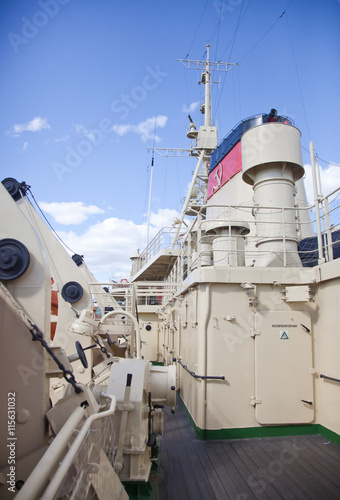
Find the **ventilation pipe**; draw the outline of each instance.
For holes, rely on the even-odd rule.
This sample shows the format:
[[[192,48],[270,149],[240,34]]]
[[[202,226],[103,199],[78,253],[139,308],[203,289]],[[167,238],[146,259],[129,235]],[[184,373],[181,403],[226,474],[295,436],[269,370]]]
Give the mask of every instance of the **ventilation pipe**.
[[[215,236],[212,236],[212,246],[214,263],[214,267],[245,266],[244,239],[247,234],[249,234],[249,227],[247,223],[238,222],[225,227],[221,227],[214,230]]]
[[[247,131],[241,139],[243,180],[253,186],[255,202],[254,216],[255,214],[258,255],[253,265],[264,267],[296,267],[302,265],[297,250],[298,241],[296,214],[294,196],[295,184],[304,174],[301,149],[301,132],[293,126],[276,122],[270,122],[253,128]]]

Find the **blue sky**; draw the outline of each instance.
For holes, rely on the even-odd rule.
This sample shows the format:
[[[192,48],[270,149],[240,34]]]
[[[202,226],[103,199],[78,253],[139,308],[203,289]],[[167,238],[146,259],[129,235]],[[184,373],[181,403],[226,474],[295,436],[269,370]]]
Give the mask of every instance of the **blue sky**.
[[[146,147],[190,147],[186,133],[188,108],[197,126],[203,121],[198,108],[205,90],[197,84],[199,77],[197,71],[185,69],[176,59],[203,59],[207,41],[211,44],[211,59],[239,63],[231,72],[214,74],[214,80],[222,79],[213,89],[213,117],[219,126],[219,140],[242,118],[267,111],[273,107],[292,118],[302,133],[302,146],[307,149],[311,138],[322,161],[325,194],[340,184],[339,152],[340,4],[339,0],[174,0],[170,2],[152,0],[119,2],[115,0],[3,0],[0,4],[0,99],[1,105],[0,128],[1,176],[26,181],[55,228],[75,251],[85,255],[86,262],[100,280],[129,273],[129,256],[145,244],[151,154]],[[196,162],[191,158],[164,158],[156,154],[153,181],[151,235],[163,225],[169,225],[180,207]],[[309,187],[309,153],[303,149]]]

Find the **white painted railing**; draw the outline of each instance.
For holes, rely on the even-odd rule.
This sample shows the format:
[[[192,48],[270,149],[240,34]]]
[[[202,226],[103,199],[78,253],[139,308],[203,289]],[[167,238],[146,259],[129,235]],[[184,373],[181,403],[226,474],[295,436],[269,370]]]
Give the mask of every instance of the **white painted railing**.
[[[176,229],[172,227],[173,228],[165,228],[161,229],[145,249],[133,262],[132,267],[131,276],[135,275],[156,255],[163,249],[170,249],[174,237],[176,233]],[[178,243],[173,247],[178,249]]]
[[[84,441],[91,426],[96,421],[114,415],[116,404],[116,397],[102,392],[102,396],[111,400],[110,408],[106,411],[94,414],[87,418],[76,438],[68,450],[68,447],[76,428],[86,416],[85,408],[80,407],[76,408],[60,431],[52,442],[16,497],[17,500],[35,500],[38,498],[41,500],[53,500],[60,486],[71,467],[73,460]],[[53,478],[50,480],[51,474]]]

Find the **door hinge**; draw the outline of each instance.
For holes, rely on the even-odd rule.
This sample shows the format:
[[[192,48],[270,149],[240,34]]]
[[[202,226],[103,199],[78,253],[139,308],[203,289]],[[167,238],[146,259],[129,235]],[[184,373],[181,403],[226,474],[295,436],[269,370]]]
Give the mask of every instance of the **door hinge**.
[[[260,399],[255,397],[251,397],[250,399],[250,403],[253,407],[254,406],[257,404],[261,404],[262,402],[262,400]]]

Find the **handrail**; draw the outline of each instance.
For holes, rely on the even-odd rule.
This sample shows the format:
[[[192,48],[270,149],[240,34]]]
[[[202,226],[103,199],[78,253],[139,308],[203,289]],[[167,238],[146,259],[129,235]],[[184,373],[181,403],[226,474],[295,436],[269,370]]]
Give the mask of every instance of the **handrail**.
[[[115,396],[102,392],[101,396],[111,400],[110,408],[106,411],[92,415],[88,418],[76,438],[60,465],[56,473],[52,479],[48,487],[44,493],[40,498],[40,500],[53,500],[69,468],[93,422],[114,414],[116,406],[116,400]]]
[[[69,442],[74,430],[86,415],[85,408],[78,406],[68,419],[60,431],[50,445],[16,496],[16,500],[33,500],[40,498],[40,494],[48,480],[49,476],[58,464],[61,454]]]
[[[189,374],[195,378],[205,379],[224,380],[225,380],[225,376],[214,376],[202,375],[198,375],[194,372],[190,370],[187,366],[182,363],[181,360],[177,359],[177,361]]]
[[[323,379],[331,380],[337,382],[339,382],[340,384],[340,379],[335,378],[327,376],[323,374],[320,374],[320,378],[325,378]]]
[[[134,338],[130,341],[133,347],[135,343],[135,346],[136,358],[139,359],[141,358],[141,336],[138,322],[137,321],[136,317],[127,311],[117,310],[113,310],[115,311],[111,311],[104,315],[102,319],[100,320],[99,327],[104,323],[106,319],[115,315],[121,315],[123,314],[131,320],[134,326],[135,332]]]
[[[136,274],[156,255],[162,250],[167,250],[177,248],[179,244],[172,245],[175,235],[177,230],[173,227],[164,227],[159,231],[143,251],[142,253],[135,256],[134,261],[132,265],[132,277]]]
[[[244,247],[236,248],[230,248],[230,254],[240,253],[246,257],[245,265],[251,266],[253,258],[267,255],[272,253],[269,248],[259,248],[257,245],[259,238],[263,243],[267,237],[274,238],[278,237],[282,244],[278,256],[284,262],[290,253],[295,255],[297,251],[304,266],[313,267],[317,265],[318,253],[315,226],[316,222],[315,213],[317,207],[309,205],[296,207],[268,206],[261,206],[261,219],[255,221],[255,215],[251,211],[259,208],[250,201],[240,205],[225,205],[210,203],[201,206],[197,219],[192,221],[189,228],[183,237],[178,258],[168,278],[178,281],[187,277],[186,270],[193,270],[192,262],[196,262],[196,267],[200,269],[202,252],[201,246],[204,237],[206,243],[204,265],[208,265],[207,260],[214,250],[216,256],[223,251],[217,247],[211,250],[212,235],[211,230],[217,227],[229,228],[229,233],[224,237],[229,238],[231,247],[231,238],[244,238]],[[322,236],[323,252],[325,260],[329,261],[338,258],[339,246],[339,236],[340,188],[338,188],[322,199],[326,206],[322,216],[323,225]],[[139,257],[138,261],[133,263],[132,273],[134,277],[147,261],[148,247]],[[231,228],[238,225],[243,227],[246,223],[251,231],[247,235],[231,234]],[[197,233],[197,242],[191,230],[196,223]],[[270,228],[267,232],[267,222],[270,222]],[[294,248],[294,242],[298,243],[298,249]],[[278,210],[273,218],[272,211]],[[198,248],[194,249],[195,240]],[[196,253],[193,258],[193,249]],[[281,218],[279,212],[283,213]]]
[[[16,500],[35,500],[38,498],[41,500],[52,500],[56,493],[70,466],[71,462],[78,451],[90,427],[95,420],[103,418],[114,413],[116,405],[116,397],[104,393],[100,393],[103,397],[111,399],[111,404],[109,410],[92,415],[87,419],[72,445],[62,461],[56,473],[42,496],[41,493],[44,489],[52,472],[58,467],[61,455],[69,443],[72,435],[75,429],[86,415],[85,409],[80,406],[76,408],[60,431],[50,445],[16,496]]]
[[[326,198],[328,198],[334,194],[338,191],[340,191],[340,188],[339,187],[335,189],[331,192],[325,196],[321,198],[320,198],[319,202],[323,202]]]

